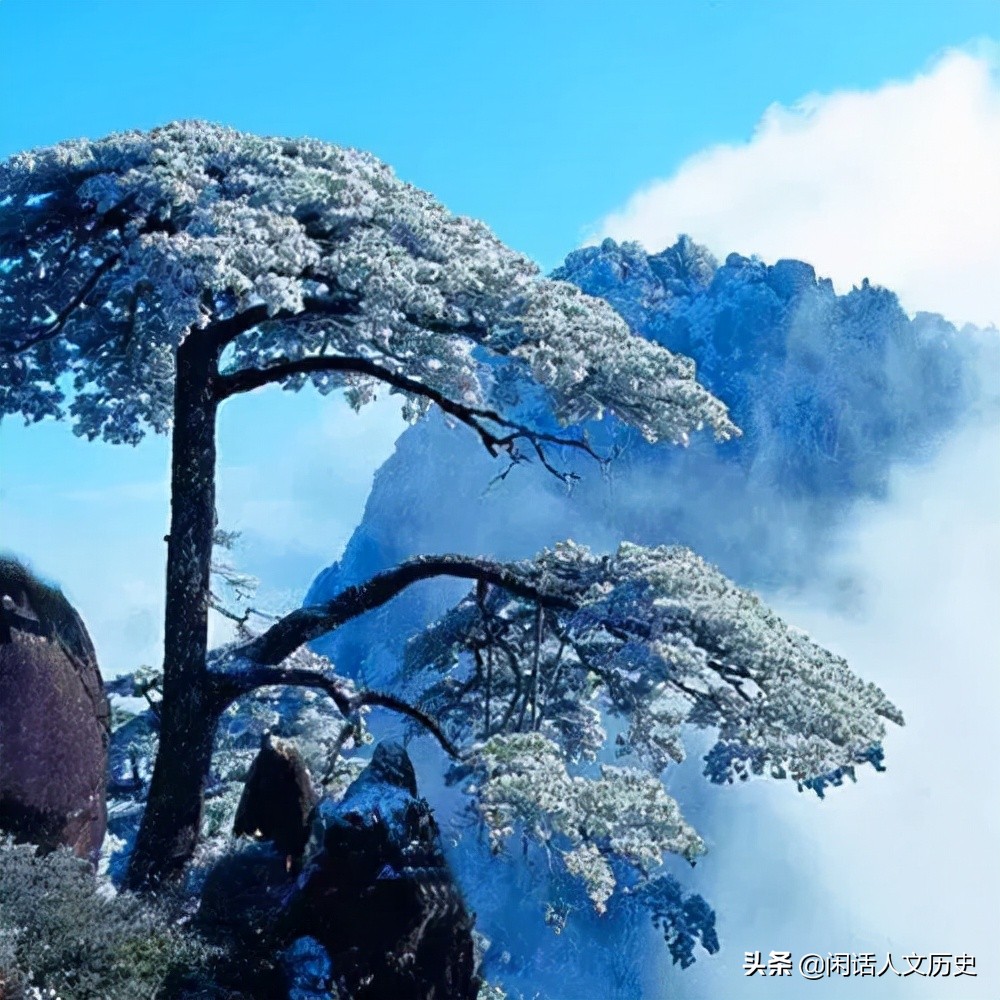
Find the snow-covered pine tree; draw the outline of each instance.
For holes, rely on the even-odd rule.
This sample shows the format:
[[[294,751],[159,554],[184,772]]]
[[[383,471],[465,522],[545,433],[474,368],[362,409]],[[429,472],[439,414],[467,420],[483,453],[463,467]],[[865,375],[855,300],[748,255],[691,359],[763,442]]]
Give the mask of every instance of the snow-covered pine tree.
[[[696,856],[701,845],[658,780],[659,769],[680,754],[678,727],[686,721],[719,729],[720,742],[708,761],[714,779],[750,769],[820,785],[867,761],[878,764],[885,719],[901,720],[884,696],[687,551],[624,547],[603,559],[570,544],[514,565],[452,554],[412,559],[318,605],[292,612],[261,634],[208,654],[207,635],[215,496],[215,427],[220,405],[266,384],[342,393],[359,408],[381,388],[403,394],[410,420],[434,405],[512,463],[535,459],[558,476],[560,448],[592,452],[581,425],[607,411],[654,441],[681,443],[704,426],[722,438],[738,433],[722,404],[696,382],[693,363],[633,334],[611,307],[566,283],[543,279],[532,262],[504,246],[481,223],[455,216],[367,154],[311,140],[261,138],[202,123],[176,123],[160,129],[71,142],[14,157],[0,167],[0,412],[36,420],[67,415],[82,436],[132,444],[152,430],[172,437],[171,521],[167,550],[166,637],[159,751],[127,882],[148,889],[183,868],[196,843],[216,723],[228,704],[261,686],[287,684],[325,689],[348,720],[373,703],[400,711],[434,734],[463,769],[484,818],[500,840],[515,825],[556,844],[568,871],[582,878],[599,909],[615,887],[610,857],[649,874],[665,850]],[[413,648],[421,667],[439,674],[420,705],[393,693],[356,690],[304,644],[387,602],[412,584],[438,576],[474,581],[475,592]],[[602,711],[622,714],[635,763],[588,780],[570,772],[603,741]],[[512,419],[513,412],[540,414],[534,425]]]

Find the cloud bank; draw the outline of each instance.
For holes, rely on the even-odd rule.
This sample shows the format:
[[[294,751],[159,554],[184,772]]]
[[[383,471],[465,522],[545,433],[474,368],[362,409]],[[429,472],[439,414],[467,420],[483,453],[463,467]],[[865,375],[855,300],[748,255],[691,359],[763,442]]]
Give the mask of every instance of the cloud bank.
[[[983,43],[975,52],[949,51],[917,77],[870,90],[807,96],[790,108],[775,104],[766,110],[748,143],[715,146],[690,157],[669,177],[652,183],[595,226],[594,239],[636,240],[655,253],[685,232],[723,257],[733,250],[770,261],[790,257],[806,260],[844,292],[865,278],[894,290],[907,310],[940,312],[956,323],[1000,324],[1000,46]]]
[[[932,463],[895,469],[886,502],[859,504],[844,530],[841,543],[817,568],[813,586],[803,591],[767,594],[767,602],[822,644],[844,656],[860,675],[879,684],[906,715],[905,728],[889,727],[885,774],[859,768],[857,784],[829,790],[822,802],[781,782],[757,780],[723,789],[703,785],[697,753],[674,774],[671,788],[710,847],[689,882],[717,908],[722,951],[681,972],[670,967],[664,953],[653,951],[647,996],[677,1000],[708,1000],[820,994],[825,1000],[906,1000],[987,1000],[997,995],[996,941],[1000,918],[1000,870],[993,861],[1000,820],[1000,800],[992,793],[996,706],[1000,691],[995,652],[1000,646],[1000,524],[1000,442],[994,417],[973,421],[952,437]],[[976,957],[976,976],[932,978],[888,975],[857,985],[855,978],[831,977],[805,987],[797,972],[784,987],[770,979],[767,987],[741,971],[746,951],[877,953],[880,967],[890,952],[899,970],[908,970],[905,954],[968,954]],[[846,584],[857,591],[852,609],[836,609],[830,594]]]

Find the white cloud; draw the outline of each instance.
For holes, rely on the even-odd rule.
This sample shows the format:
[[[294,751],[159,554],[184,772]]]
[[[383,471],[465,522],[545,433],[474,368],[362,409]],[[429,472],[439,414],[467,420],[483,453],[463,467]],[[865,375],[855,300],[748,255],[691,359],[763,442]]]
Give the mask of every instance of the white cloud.
[[[791,949],[797,958],[807,952],[876,952],[881,966],[889,952],[902,972],[907,954],[971,954],[977,957],[977,976],[949,980],[886,977],[871,980],[863,991],[852,980],[836,977],[816,986],[826,1000],[852,1000],[862,994],[874,1000],[988,1000],[1000,996],[995,956],[1000,916],[1000,869],[995,862],[1000,800],[995,793],[996,707],[1000,694],[997,651],[1000,647],[1000,521],[1000,442],[993,418],[968,425],[950,439],[933,463],[895,468],[886,502],[858,506],[843,531],[842,543],[817,570],[815,586],[805,591],[765,595],[769,604],[824,645],[844,656],[858,674],[880,685],[905,714],[906,727],[888,727],[885,774],[859,767],[857,784],[829,790],[823,802],[782,782],[754,781],[732,787],[702,789],[697,755],[672,789],[711,848],[690,883],[717,908],[723,952],[676,976],[662,973],[670,998],[742,1000],[768,992],[738,973],[745,950]],[[839,613],[831,596],[843,580],[852,581],[860,599],[856,611]]]
[[[864,906],[855,918],[928,955],[933,950],[977,954],[981,968],[978,979],[965,981],[961,1000],[998,996],[998,971],[985,957],[995,953],[1000,917],[1000,870],[993,861],[1000,808],[990,763],[995,756],[995,707],[1000,696],[997,653],[1000,643],[1000,520],[1000,438],[993,418],[969,425],[952,438],[932,465],[895,471],[887,504],[860,510],[837,557],[839,569],[859,579],[867,612],[851,621],[830,614],[819,601],[801,600],[788,617],[809,628],[822,641],[833,640],[858,672],[880,684],[905,713],[907,727],[890,733],[886,743],[888,772],[864,777],[843,795],[831,795],[825,804],[825,833],[813,839],[815,871],[824,891],[844,905]],[[926,990],[929,997],[942,997],[939,988]]]
[[[842,292],[866,277],[897,292],[906,309],[940,312],[957,323],[1000,324],[1000,48],[984,43],[974,53],[950,50],[921,75],[872,90],[808,96],[790,108],[775,104],[765,111],[749,143],[715,146],[688,159],[668,178],[654,182],[597,225],[596,239],[638,240],[652,252],[666,247],[684,231],[722,257],[733,250],[771,261],[788,256],[808,260]]]

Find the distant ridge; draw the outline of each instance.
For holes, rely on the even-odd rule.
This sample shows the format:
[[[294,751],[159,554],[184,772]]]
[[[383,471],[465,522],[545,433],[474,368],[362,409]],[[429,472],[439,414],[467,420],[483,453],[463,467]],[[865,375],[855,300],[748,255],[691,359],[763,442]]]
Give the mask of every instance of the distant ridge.
[[[940,316],[922,312],[909,319],[893,292],[867,283],[842,296],[806,262],[782,259],[773,264],[731,253],[723,264],[685,235],[671,247],[649,256],[638,243],[604,243],[572,252],[553,274],[609,301],[638,333],[696,359],[699,379],[728,404],[744,436],[717,446],[705,435],[685,449],[649,445],[608,419],[590,429],[593,437],[619,453],[606,478],[592,461],[572,454],[562,460],[582,477],[569,498],[564,487],[537,467],[520,467],[492,490],[486,487],[499,470],[472,435],[451,427],[436,413],[402,433],[394,453],[377,473],[363,518],[339,562],[318,575],[306,600],[312,603],[409,555],[446,550],[521,557],[564,536],[606,548],[625,538],[646,543],[679,541],[688,544],[745,585],[787,585],[810,577],[810,563],[853,501],[884,497],[893,464],[928,458],[948,431],[979,407],[995,405],[1000,369],[1000,338],[995,330],[959,329]],[[324,646],[337,651],[339,667],[354,675],[379,661],[378,676],[391,669],[393,643],[443,608],[447,586],[397,601],[378,621],[356,622]]]

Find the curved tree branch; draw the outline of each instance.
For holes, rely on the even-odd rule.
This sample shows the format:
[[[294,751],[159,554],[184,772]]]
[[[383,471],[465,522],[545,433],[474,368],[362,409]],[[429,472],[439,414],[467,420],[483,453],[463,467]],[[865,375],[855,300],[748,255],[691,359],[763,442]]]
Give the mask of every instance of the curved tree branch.
[[[416,582],[445,576],[476,581],[480,586],[491,585],[536,602],[539,607],[573,609],[577,605],[570,598],[541,589],[502,564],[490,560],[448,555],[416,558],[371,578],[363,584],[349,587],[323,605],[301,608],[286,615],[262,634],[231,649],[225,659],[232,665],[211,674],[221,702],[230,703],[262,686],[296,686],[320,689],[329,695],[343,716],[349,721],[361,707],[372,705],[387,708],[411,718],[432,734],[448,755],[461,760],[460,752],[430,715],[392,694],[371,690],[354,693],[335,675],[307,668],[281,665],[285,659],[306,643],[369,611],[381,606]]]
[[[67,323],[81,306],[88,305],[87,301],[106,274],[113,270],[123,259],[124,251],[117,246],[106,248],[106,256],[94,269],[64,307],[57,312],[51,322],[45,323],[43,329],[18,344],[3,348],[11,353],[22,353],[43,342],[53,339],[62,333]],[[131,194],[92,221],[77,220],[74,235],[58,261],[48,264],[53,273],[61,272],[81,248],[94,244],[98,237],[117,232],[119,236],[126,225],[140,216],[129,213],[138,201],[138,194]],[[169,225],[151,211],[145,213],[145,220],[137,233],[144,234],[169,229]],[[24,250],[29,250],[25,241]]]
[[[516,463],[527,459],[516,450],[516,442],[523,439],[529,441],[546,470],[567,482],[576,478],[575,474],[558,471],[549,461],[543,446],[547,444],[574,448],[603,463],[602,457],[595,452],[585,437],[580,438],[566,437],[540,432],[505,418],[495,410],[461,404],[422,382],[386,367],[368,358],[320,354],[293,360],[279,360],[263,368],[245,368],[219,376],[215,383],[216,396],[220,400],[298,375],[328,372],[352,373],[371,377],[409,394],[427,399],[439,407],[445,413],[474,430],[490,454],[495,457],[501,452],[509,453]]]
[[[62,333],[67,322],[86,301],[103,277],[121,261],[121,253],[113,253],[99,264],[62,309],[54,317],[52,321],[45,324],[42,330],[10,348],[10,353],[22,353],[42,342],[53,339]]]
[[[339,712],[347,719],[353,712],[352,695],[341,679],[332,674],[301,667],[289,667],[266,665],[248,665],[246,669],[222,675],[227,693],[227,700],[231,702],[260,688],[272,686],[308,687],[321,690],[333,700]]]
[[[417,722],[433,735],[444,751],[454,760],[462,760],[463,756],[457,747],[444,733],[432,717],[418,708],[388,693],[371,690],[358,693],[354,701],[355,706],[371,705],[386,708],[407,716]]]
[[[432,735],[447,754],[455,760],[463,759],[460,751],[431,716],[402,699],[385,692],[368,690],[352,694],[335,675],[305,668],[259,665],[233,675],[225,675],[230,701],[262,687],[273,686],[307,687],[321,690],[331,698],[344,718],[350,722],[361,707],[369,706],[384,707],[414,720]]]
[[[357,311],[359,302],[358,297],[347,293],[338,293],[334,295],[310,297],[305,299],[305,310],[297,313],[285,310],[272,315],[266,305],[261,304],[242,311],[228,318],[215,320],[202,331],[203,335],[211,337],[221,349],[241,335],[263,324],[310,319],[320,316],[327,317],[346,317]],[[231,393],[225,392],[218,398],[224,398]],[[225,383],[226,377],[218,381]]]
[[[247,644],[238,654],[255,664],[275,666],[301,646],[357,617],[383,605],[414,583],[440,577],[450,577],[492,584],[518,596],[538,601],[543,607],[573,609],[577,605],[566,596],[545,591],[527,581],[503,564],[491,560],[453,555],[419,557],[375,576],[362,584],[348,587],[325,604],[301,608],[288,614],[261,635]]]

